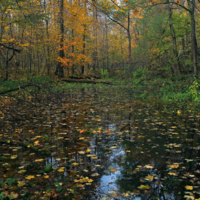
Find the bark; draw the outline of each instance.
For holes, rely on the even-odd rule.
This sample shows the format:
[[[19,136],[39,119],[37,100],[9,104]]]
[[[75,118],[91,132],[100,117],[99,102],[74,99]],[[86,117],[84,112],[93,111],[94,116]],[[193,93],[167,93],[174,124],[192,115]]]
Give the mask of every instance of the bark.
[[[86,38],[86,25],[84,25],[84,29],[83,38],[83,50],[82,54],[85,55],[86,41],[85,42]],[[84,70],[85,67],[85,59],[83,58],[82,62],[81,71],[82,76],[84,73],[85,68]]]
[[[86,51],[86,24],[82,25],[84,26],[83,39],[83,49],[82,53],[85,57]],[[82,62],[81,71],[82,76],[83,75],[85,71],[85,58],[83,58]],[[85,13],[87,11],[86,0],[84,3]]]
[[[72,74],[76,73],[75,72],[75,69],[74,60],[73,58],[72,69]],[[74,43],[74,30],[72,28],[72,40]],[[72,53],[74,54],[75,53],[74,46],[73,44],[72,46]]]
[[[112,82],[105,81],[101,81],[87,80],[77,80],[71,79],[62,80],[65,81],[63,82],[72,83],[83,83],[94,84],[98,84],[98,83],[110,85],[116,85]]]
[[[195,0],[190,0],[192,1],[188,1],[188,5],[189,4],[191,9],[190,13],[191,21],[191,39],[192,51],[193,67],[194,76],[197,76],[197,45],[196,34],[195,19],[195,15],[194,17],[195,11]]]
[[[61,32],[60,45],[59,56],[60,58],[64,58],[65,54],[64,56],[64,48],[63,50],[64,44],[64,0],[60,0],[60,34]],[[59,75],[57,76],[61,78],[65,76],[64,75],[63,67],[59,61],[56,68],[56,69],[55,75]]]
[[[128,47],[129,51],[129,69],[132,67],[130,66],[132,61],[131,50],[131,41],[130,26],[130,22],[131,24],[130,19],[130,12],[128,9],[128,23],[127,32],[128,36],[129,48]]]
[[[47,50],[47,56],[46,61],[47,73],[49,76],[50,72],[50,51],[49,36],[49,21],[47,20],[45,20],[46,24],[46,32],[48,41]],[[46,13],[46,0],[44,0],[44,9]]]
[[[172,14],[172,10],[169,2],[168,6],[169,18],[169,24],[171,32],[172,39],[173,43],[173,52],[176,62],[176,67],[174,67],[175,73],[175,74],[179,74],[180,76],[180,63],[179,59],[178,54],[177,46],[175,33],[173,25]]]
[[[93,37],[95,37],[95,45],[94,52],[92,54],[92,62],[93,70],[95,71],[99,64],[98,57],[98,53],[97,42],[98,44],[97,37],[98,37],[97,30],[97,24],[96,26],[97,20],[97,8],[95,7],[93,7],[93,18],[96,19],[96,23],[94,23],[93,29],[94,33],[93,32]],[[96,0],[92,0],[94,6],[95,4],[96,6]]]
[[[108,39],[108,33],[107,20],[105,15],[105,23],[106,37],[106,67],[108,71],[109,67],[109,54],[108,51],[109,53]]]

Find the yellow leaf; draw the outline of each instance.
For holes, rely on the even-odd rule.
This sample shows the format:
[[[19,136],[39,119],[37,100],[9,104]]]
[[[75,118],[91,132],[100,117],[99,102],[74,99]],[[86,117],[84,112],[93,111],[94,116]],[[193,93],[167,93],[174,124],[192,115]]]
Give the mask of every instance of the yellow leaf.
[[[84,187],[84,185],[80,184],[78,185],[76,186],[78,187]]]
[[[71,164],[74,166],[78,166],[79,164],[80,163],[75,163],[77,162]]]
[[[61,167],[58,171],[59,172],[64,172],[65,167]]]
[[[171,168],[178,168],[179,166],[179,164],[175,163],[171,165],[168,166]]]
[[[144,190],[145,189],[150,189],[149,185],[141,185],[137,188],[142,189]]]
[[[27,171],[25,170],[21,170],[17,172],[19,173],[22,174],[20,173],[25,173]]]
[[[16,159],[17,157],[17,155],[13,155],[12,157],[11,155],[11,159]]]
[[[90,151],[92,150],[88,148],[86,151],[86,153],[92,152]]]
[[[186,190],[193,190],[193,186],[191,186],[187,185],[186,187],[185,185]]]
[[[176,173],[169,172],[169,173],[167,174],[176,176]]]
[[[41,162],[45,159],[36,159],[35,162]]]
[[[180,109],[179,111],[178,109],[177,114],[180,115],[181,113]]]
[[[25,182],[23,181],[18,181],[18,185],[16,186],[21,187],[25,185]]]
[[[39,144],[40,146],[39,141],[35,141],[34,144],[34,146],[39,146]]]
[[[30,175],[25,178],[29,180],[35,178],[35,176],[34,175]]]
[[[144,178],[147,180],[153,180],[155,178],[153,176],[149,175]]]
[[[145,165],[144,167],[148,169],[153,169],[153,166],[149,165]]]

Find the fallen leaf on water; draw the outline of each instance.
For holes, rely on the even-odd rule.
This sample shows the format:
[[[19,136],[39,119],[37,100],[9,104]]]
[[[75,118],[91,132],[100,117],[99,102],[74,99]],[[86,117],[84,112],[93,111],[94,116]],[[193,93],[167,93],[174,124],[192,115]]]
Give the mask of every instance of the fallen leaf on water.
[[[186,190],[193,190],[193,186],[186,185],[186,187],[185,185]]]
[[[28,180],[35,178],[35,176],[34,175],[30,175],[25,178]]]
[[[100,174],[96,173],[92,173],[94,174],[91,174],[91,176],[98,176]]]
[[[92,150],[88,148],[86,151],[86,153],[90,153],[91,151]]]
[[[119,169],[112,169],[109,171],[114,172],[119,171]]]
[[[155,178],[153,176],[149,175],[145,177],[145,180],[151,180],[151,181]]]
[[[77,187],[84,187],[84,185],[82,184],[78,184]]]
[[[77,162],[71,164],[74,166],[78,166],[79,164],[80,163],[75,163]]]
[[[17,172],[20,173],[18,174],[24,173],[28,170],[21,170]]]
[[[11,159],[16,159],[17,157],[17,155],[13,155],[12,157],[11,155]]]
[[[167,173],[170,175],[172,175],[176,176],[178,174],[171,172]]]
[[[154,167],[150,165],[145,165],[144,167],[148,169],[153,169]]]
[[[149,185],[141,185],[137,188],[142,189],[144,190],[145,189],[150,189]]]
[[[81,154],[85,154],[85,151],[80,151],[77,153]]]
[[[58,172],[64,172],[65,167],[60,167],[62,168],[58,169]]]
[[[36,159],[35,162],[41,162],[45,159]]]
[[[40,146],[39,141],[35,141],[34,144],[34,146],[39,146],[39,144]]]
[[[168,166],[171,168],[178,168],[179,166],[179,164],[178,163],[174,163],[174,164]]]

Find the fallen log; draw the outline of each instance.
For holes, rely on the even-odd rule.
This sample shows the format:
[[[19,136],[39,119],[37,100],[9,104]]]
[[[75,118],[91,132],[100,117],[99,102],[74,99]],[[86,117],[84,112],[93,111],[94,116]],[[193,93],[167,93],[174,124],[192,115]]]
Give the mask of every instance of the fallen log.
[[[68,77],[71,79],[80,79],[78,80],[83,79],[91,79],[92,80],[97,79],[101,79],[101,77],[99,76],[94,75],[88,76],[76,76],[72,75]]]
[[[98,83],[110,85],[115,85],[115,83],[107,81],[102,81],[88,80],[84,80],[70,79],[63,79],[62,81],[69,83],[80,83],[95,84],[100,84]]]
[[[0,96],[1,95],[15,91],[22,89],[25,89],[27,87],[37,87],[40,91],[41,87],[37,85],[33,85],[29,84],[28,85],[22,86],[18,86],[17,88],[11,89],[6,91],[0,92]]]

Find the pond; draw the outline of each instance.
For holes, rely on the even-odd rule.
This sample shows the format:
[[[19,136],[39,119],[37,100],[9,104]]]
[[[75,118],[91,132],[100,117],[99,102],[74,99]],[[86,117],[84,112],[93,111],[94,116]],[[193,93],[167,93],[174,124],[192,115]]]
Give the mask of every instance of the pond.
[[[199,179],[200,171],[200,113],[185,112],[177,113],[176,108],[171,107],[168,112],[149,104],[141,103],[134,99],[134,91],[129,88],[109,86],[91,86],[89,87],[78,87],[72,91],[71,89],[44,96],[38,101],[31,96],[25,101],[16,100],[9,108],[6,115],[1,118],[0,127],[0,199],[76,199],[120,199],[147,200],[159,199],[163,200],[200,199],[200,183]]]

